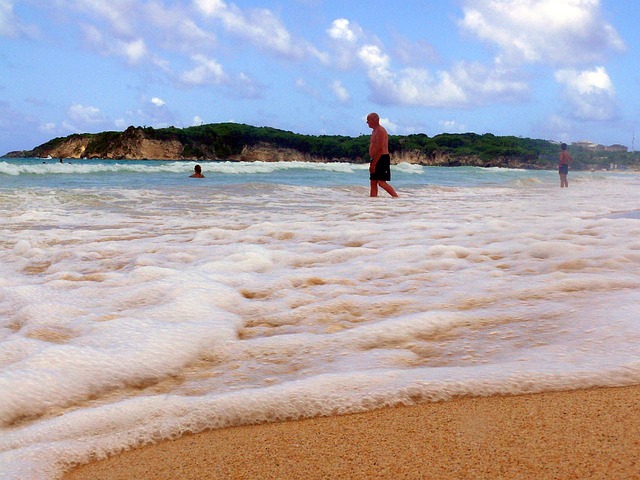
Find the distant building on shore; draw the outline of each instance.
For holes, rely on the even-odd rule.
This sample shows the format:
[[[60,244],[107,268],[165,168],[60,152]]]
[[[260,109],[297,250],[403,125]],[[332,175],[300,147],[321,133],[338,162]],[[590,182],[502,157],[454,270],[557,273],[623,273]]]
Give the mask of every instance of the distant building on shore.
[[[628,147],[618,144],[607,146],[600,144],[596,144],[592,142],[588,141],[581,141],[577,142],[572,142],[572,146],[578,147],[593,151],[598,151],[621,152],[628,152]]]

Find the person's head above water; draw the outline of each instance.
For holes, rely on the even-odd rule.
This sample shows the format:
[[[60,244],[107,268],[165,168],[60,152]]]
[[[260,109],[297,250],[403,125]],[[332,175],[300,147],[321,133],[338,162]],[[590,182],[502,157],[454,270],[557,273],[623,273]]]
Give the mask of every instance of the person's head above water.
[[[189,177],[196,178],[204,178],[204,174],[203,176],[201,172],[202,171],[201,166],[198,164],[194,166],[194,173]]]
[[[367,122],[368,126],[372,128],[378,126],[380,121],[379,115],[377,113],[373,112],[367,116]]]

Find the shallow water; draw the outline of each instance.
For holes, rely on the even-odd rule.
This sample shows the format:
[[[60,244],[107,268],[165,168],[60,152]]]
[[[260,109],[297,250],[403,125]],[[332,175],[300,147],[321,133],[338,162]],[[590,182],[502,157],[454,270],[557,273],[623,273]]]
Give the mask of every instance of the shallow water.
[[[202,163],[205,179],[189,179],[193,162],[74,162],[62,165],[35,159],[0,161],[0,467],[3,478],[56,478],[68,463],[87,461],[143,442],[174,437],[185,432],[239,424],[354,412],[395,404],[448,399],[457,395],[490,395],[640,383],[640,293],[640,176],[633,174],[570,172],[570,189],[560,189],[556,172],[394,165],[392,182],[402,197],[368,199],[367,166],[343,164],[288,164]]]

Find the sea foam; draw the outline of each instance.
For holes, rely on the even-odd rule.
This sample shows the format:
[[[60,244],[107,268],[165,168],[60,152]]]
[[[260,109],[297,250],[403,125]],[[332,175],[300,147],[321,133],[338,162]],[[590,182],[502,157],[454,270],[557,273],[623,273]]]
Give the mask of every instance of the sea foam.
[[[208,428],[364,411],[390,405],[446,400],[461,395],[512,394],[640,383],[640,318],[636,312],[640,296],[640,222],[630,212],[637,211],[640,181],[636,175],[570,174],[571,188],[559,190],[556,177],[546,172],[409,168],[395,176],[401,198],[368,198],[366,169],[347,165],[330,184],[318,189],[319,165],[276,166],[260,183],[246,171],[241,183],[212,176],[210,183],[186,183],[188,165],[180,164],[180,173],[146,171],[144,183],[123,183],[114,176],[94,177],[95,185],[60,187],[57,179],[43,176],[44,185],[1,188],[0,313],[0,462],[3,478],[57,478],[69,465],[103,457],[136,446]],[[77,172],[64,181],[73,186],[84,173]],[[172,164],[148,164],[150,168],[178,168]]]

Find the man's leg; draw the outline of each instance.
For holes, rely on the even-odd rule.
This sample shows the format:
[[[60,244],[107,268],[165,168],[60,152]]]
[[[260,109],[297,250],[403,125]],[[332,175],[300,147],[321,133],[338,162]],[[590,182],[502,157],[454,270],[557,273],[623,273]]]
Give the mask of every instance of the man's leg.
[[[387,192],[393,197],[398,197],[398,195],[391,185],[384,181],[380,181],[378,182],[381,188],[382,188]]]
[[[371,180],[370,183],[370,197],[377,197],[378,195],[378,181],[374,180]]]

